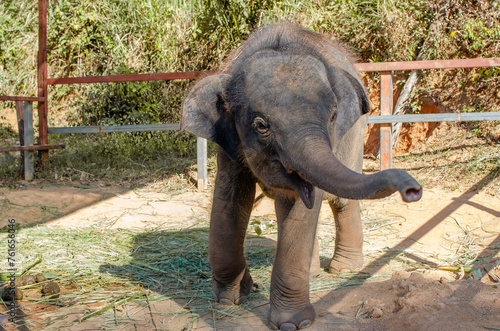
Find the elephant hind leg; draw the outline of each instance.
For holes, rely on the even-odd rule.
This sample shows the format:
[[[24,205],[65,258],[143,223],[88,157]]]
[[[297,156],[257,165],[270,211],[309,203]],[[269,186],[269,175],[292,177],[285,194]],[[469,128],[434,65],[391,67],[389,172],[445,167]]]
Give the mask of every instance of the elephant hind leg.
[[[359,201],[340,198],[335,198],[328,201],[333,212],[336,226],[335,247],[335,251],[329,265],[329,272],[334,273],[338,272],[359,270],[363,264],[363,257],[362,253],[363,237]]]

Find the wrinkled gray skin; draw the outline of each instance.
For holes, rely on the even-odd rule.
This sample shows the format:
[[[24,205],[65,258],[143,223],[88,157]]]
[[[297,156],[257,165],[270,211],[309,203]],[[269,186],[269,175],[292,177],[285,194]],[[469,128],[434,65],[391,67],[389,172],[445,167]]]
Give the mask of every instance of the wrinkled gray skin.
[[[274,198],[278,225],[278,245],[272,274],[269,319],[271,327],[286,330],[305,328],[313,322],[316,314],[309,300],[309,277],[311,268],[318,271],[319,262],[315,240],[318,217],[322,198],[328,199],[336,221],[335,253],[330,263],[330,271],[353,270],[362,267],[362,231],[358,199],[382,198],[399,190],[404,201],[415,201],[421,198],[422,188],[406,171],[388,170],[370,175],[362,175],[362,148],[369,102],[365,91],[350,61],[341,48],[325,37],[292,24],[282,24],[264,28],[256,32],[232,57],[222,74],[206,77],[195,85],[184,102],[182,128],[194,134],[216,142],[219,146],[218,164],[210,226],[209,259],[213,274],[213,293],[216,300],[225,304],[240,303],[248,296],[253,284],[244,255],[243,242],[255,196],[256,182]],[[311,267],[312,254],[316,255]]]

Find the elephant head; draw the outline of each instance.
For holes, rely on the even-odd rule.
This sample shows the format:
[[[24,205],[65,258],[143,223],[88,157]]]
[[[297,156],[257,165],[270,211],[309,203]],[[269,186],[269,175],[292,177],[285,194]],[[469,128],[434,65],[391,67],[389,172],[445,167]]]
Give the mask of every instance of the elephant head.
[[[304,40],[291,40],[284,29],[280,34],[258,39],[266,40],[264,44],[254,45],[249,41],[233,58],[223,73],[206,77],[195,84],[184,103],[181,129],[216,142],[229,157],[248,166],[259,180],[269,187],[295,191],[309,209],[313,207],[315,187],[340,197],[351,199],[372,199],[385,197],[399,190],[404,201],[415,201],[421,198],[422,188],[412,177],[402,170],[391,169],[370,175],[364,175],[353,171],[342,163],[333,153],[342,138],[369,110],[368,98],[359,78],[347,58],[327,44],[314,39],[316,35],[306,30],[301,31]],[[342,142],[348,150],[350,142]]]

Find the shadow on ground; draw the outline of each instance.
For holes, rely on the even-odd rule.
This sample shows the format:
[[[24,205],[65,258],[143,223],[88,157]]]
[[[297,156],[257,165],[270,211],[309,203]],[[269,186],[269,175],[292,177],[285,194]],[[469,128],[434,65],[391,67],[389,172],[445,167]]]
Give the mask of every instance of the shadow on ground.
[[[461,206],[465,204],[470,204],[495,216],[500,217],[499,212],[486,206],[478,205],[470,201],[473,196],[477,194],[479,190],[495,180],[500,170],[499,166],[481,179],[460,196],[447,206],[429,219],[429,220],[386,253],[374,261],[364,267],[360,272],[366,272],[373,273],[379,270],[383,265],[387,264],[420,239],[457,210]],[[477,257],[494,256],[499,253],[500,249],[498,245],[500,238],[500,234],[496,239],[481,252]],[[326,302],[330,302],[335,293],[331,291],[331,294],[325,296],[319,303]],[[432,263],[425,261],[419,261],[431,266]],[[342,297],[336,299],[342,301]],[[348,278],[346,282],[351,281]],[[348,295],[347,291],[344,295]]]
[[[99,268],[101,273],[109,273],[139,283],[144,289],[152,292],[150,302],[144,307],[143,318],[134,322],[138,328],[152,327],[159,329],[191,329],[204,326],[217,329],[219,319],[225,318],[226,327],[237,326],[241,323],[241,316],[250,314],[259,317],[263,324],[267,323],[267,314],[260,309],[268,306],[269,296],[269,283],[276,244],[274,240],[259,236],[247,235],[246,242],[246,255],[251,274],[256,285],[248,300],[240,305],[227,306],[214,302],[211,291],[211,272],[208,261],[208,227],[200,227],[176,231],[161,231],[138,234],[131,249],[132,260],[127,265],[103,265]],[[227,325],[227,316],[234,317],[234,324]]]

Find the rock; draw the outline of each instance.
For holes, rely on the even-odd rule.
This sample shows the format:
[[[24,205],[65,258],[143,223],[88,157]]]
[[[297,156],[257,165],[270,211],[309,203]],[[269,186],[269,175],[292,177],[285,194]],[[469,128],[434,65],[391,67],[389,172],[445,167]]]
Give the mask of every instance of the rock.
[[[54,299],[59,298],[60,293],[60,289],[57,283],[53,281],[49,281],[48,283],[44,284],[41,291],[42,295],[42,296],[46,296],[51,298]]]
[[[24,275],[20,277],[17,277],[15,281],[16,287],[24,286],[33,284],[36,282],[35,277],[36,276],[30,275]]]
[[[384,314],[382,309],[378,307],[374,307],[371,311],[369,315],[369,318],[380,318]]]
[[[409,272],[405,271],[395,271],[391,277],[391,279],[396,280],[401,280],[409,278],[411,274]]]
[[[485,265],[484,269],[486,273],[481,279],[482,282],[488,284],[500,283],[500,262],[495,265],[496,264]]]
[[[35,275],[35,279],[36,283],[40,283],[46,281],[47,279],[43,274],[39,273]]]
[[[19,288],[15,287],[16,288],[8,287],[4,289],[1,296],[2,300],[8,302],[15,300],[22,300],[23,298],[23,293]]]
[[[411,292],[415,292],[415,291],[423,286],[421,283],[420,285],[417,281],[416,283],[410,282],[410,279],[405,279],[400,282],[398,286],[401,289],[407,292],[407,293]]]
[[[408,279],[412,281],[415,281],[420,282],[425,281],[426,278],[420,273],[412,272],[409,277]]]
[[[378,307],[380,307],[384,305],[382,301],[376,299],[370,298],[364,303],[364,307],[367,309]]]

